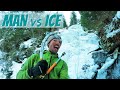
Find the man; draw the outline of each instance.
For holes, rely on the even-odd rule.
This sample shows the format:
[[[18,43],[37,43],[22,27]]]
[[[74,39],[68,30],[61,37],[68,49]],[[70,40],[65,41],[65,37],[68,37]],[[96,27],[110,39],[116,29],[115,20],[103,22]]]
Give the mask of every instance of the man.
[[[52,64],[58,60],[58,55],[57,53],[62,43],[61,37],[59,35],[53,34],[55,35],[51,35],[48,39],[47,41],[47,45],[49,49],[50,50],[45,50],[43,53],[43,60],[40,60],[40,56],[39,54],[35,54],[31,55],[28,59],[23,65],[21,69],[17,74],[16,78],[19,79],[40,79],[40,75],[44,75],[50,66],[52,66]],[[68,79],[68,67],[65,61],[61,60],[57,63],[57,64],[51,71],[49,74],[44,77],[44,79]]]

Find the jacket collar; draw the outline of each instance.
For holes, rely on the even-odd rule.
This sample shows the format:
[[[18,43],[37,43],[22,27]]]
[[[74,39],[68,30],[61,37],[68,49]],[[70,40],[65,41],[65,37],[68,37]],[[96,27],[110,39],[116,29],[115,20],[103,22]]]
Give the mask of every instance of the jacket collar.
[[[44,50],[43,54],[47,54],[46,53],[52,56],[53,57],[58,58],[58,53],[56,53],[56,54],[51,52],[48,50]]]

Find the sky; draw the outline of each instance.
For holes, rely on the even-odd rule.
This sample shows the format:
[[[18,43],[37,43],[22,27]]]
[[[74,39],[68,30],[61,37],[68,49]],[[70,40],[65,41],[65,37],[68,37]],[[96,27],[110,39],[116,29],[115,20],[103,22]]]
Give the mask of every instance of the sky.
[[[66,20],[67,25],[69,26],[70,22],[70,18],[71,14],[72,11],[58,11],[60,13],[64,15]],[[80,15],[78,11],[75,11],[77,18],[78,19],[80,19]],[[53,13],[58,12],[56,11],[45,11],[48,12]]]
[[[66,16],[65,17],[67,25],[71,24],[70,23],[70,16],[72,11],[58,11],[64,14],[62,15]],[[77,19],[80,19],[80,15],[78,11],[75,11],[76,15],[77,15]]]

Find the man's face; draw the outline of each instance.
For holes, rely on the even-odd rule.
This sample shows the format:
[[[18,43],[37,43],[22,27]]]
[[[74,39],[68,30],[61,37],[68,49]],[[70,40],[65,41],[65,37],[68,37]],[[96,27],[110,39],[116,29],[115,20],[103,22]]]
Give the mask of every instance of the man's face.
[[[61,44],[60,40],[56,39],[53,39],[49,44],[48,46],[50,51],[54,53],[57,53],[61,45]]]

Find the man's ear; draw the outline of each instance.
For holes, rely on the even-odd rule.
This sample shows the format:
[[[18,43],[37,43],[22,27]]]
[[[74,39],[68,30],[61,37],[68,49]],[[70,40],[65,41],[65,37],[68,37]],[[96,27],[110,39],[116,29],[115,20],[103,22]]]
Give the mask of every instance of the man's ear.
[[[47,44],[47,45],[49,49],[49,45],[50,43]]]

